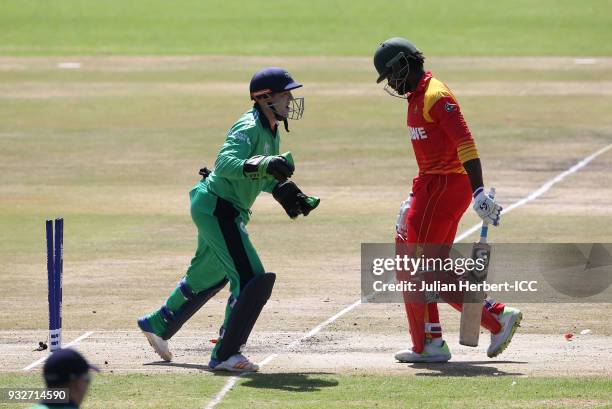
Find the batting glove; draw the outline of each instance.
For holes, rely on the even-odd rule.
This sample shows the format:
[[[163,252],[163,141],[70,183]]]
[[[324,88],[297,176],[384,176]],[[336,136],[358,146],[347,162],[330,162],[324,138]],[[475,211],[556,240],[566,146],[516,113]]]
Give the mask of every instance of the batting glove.
[[[399,236],[406,239],[408,225],[407,221],[407,217],[409,209],[410,209],[413,198],[413,194],[414,193],[410,192],[408,197],[405,201],[401,202],[400,209],[396,221],[396,231]]]
[[[480,187],[473,193],[474,201],[473,208],[479,216],[484,222],[488,224],[492,224],[495,226],[499,225],[502,207],[492,198],[488,195],[484,193],[484,188]]]

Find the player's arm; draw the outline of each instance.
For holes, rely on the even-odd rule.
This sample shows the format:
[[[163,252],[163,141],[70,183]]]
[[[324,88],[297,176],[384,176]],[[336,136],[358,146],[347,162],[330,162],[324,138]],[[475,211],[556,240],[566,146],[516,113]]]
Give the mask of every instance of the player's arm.
[[[279,155],[272,156],[252,155],[252,146],[256,143],[246,131],[239,130],[230,133],[227,138],[218,155],[215,165],[215,173],[223,177],[230,179],[241,179],[248,178],[254,180],[267,177],[268,176],[281,181],[285,180],[293,174],[294,168],[293,164],[288,162],[285,158]],[[275,185],[268,187],[270,193]]]
[[[288,151],[279,156],[275,156],[269,157],[279,161],[277,163],[271,162],[273,165],[277,165],[277,167],[272,169],[268,165],[267,173],[273,172],[274,179],[267,178],[264,183],[262,190],[269,193],[273,193],[277,186],[281,183],[287,180],[287,178],[291,177],[295,169],[293,158],[291,152]]]
[[[267,180],[263,187],[262,191],[269,193],[273,193],[273,192],[276,187],[280,183],[278,180],[274,179],[270,179],[268,180]]]
[[[464,168],[469,176],[472,188],[474,200],[474,209],[483,220],[494,225],[498,225],[502,208],[494,199],[494,198],[484,192],[484,188],[481,163],[479,158],[475,158],[467,161],[463,163]]]
[[[229,179],[242,179],[246,178],[243,170],[245,163],[250,156],[252,143],[248,134],[244,131],[235,131],[229,133],[224,144],[221,148],[217,157],[214,170],[217,175]]]
[[[464,168],[470,180],[474,202],[473,208],[482,219],[488,223],[495,225],[499,224],[502,207],[484,192],[484,186],[481,161],[473,138],[465,120],[456,101],[450,93],[449,95],[443,95],[432,107],[430,115],[451,138],[456,144],[458,157]]]
[[[277,181],[284,182],[290,177],[291,177],[295,169],[293,163],[282,155],[265,156],[263,155],[256,155],[246,160],[243,167],[243,173],[248,177],[252,179],[258,179],[265,178],[269,176],[273,177]],[[271,192],[271,190],[266,190],[271,186],[264,186],[265,191]],[[272,184],[271,188],[273,189],[276,184]]]
[[[480,189],[484,187],[481,162],[479,157],[470,159],[462,163],[464,168],[466,171],[470,180],[473,193]]]

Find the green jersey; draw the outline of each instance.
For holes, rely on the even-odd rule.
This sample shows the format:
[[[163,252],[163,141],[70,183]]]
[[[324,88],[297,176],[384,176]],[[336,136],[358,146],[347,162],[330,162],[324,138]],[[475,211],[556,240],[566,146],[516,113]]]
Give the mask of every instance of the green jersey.
[[[248,220],[248,211],[261,191],[271,193],[278,182],[271,177],[253,180],[244,175],[243,167],[246,160],[257,155],[279,155],[280,136],[277,128],[275,133],[265,124],[267,120],[257,108],[254,107],[241,116],[228,132],[226,139],[219,152],[212,173],[195,188],[205,190],[232,203],[243,215]],[[212,215],[216,204],[216,198],[210,197],[206,200],[202,200],[198,207],[204,212]]]

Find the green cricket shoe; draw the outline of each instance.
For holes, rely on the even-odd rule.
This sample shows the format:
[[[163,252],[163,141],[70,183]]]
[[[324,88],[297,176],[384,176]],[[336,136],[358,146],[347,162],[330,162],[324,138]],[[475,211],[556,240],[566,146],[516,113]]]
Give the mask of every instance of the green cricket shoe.
[[[491,334],[491,342],[486,355],[490,358],[496,357],[504,351],[510,343],[522,319],[522,312],[517,309],[505,306],[503,312],[499,315],[498,319],[502,327],[499,333],[495,334]]]
[[[449,361],[451,357],[451,353],[447,343],[441,339],[441,343],[435,342],[428,338],[425,342],[423,353],[415,353],[412,349],[402,350],[395,354],[395,359],[404,363],[441,363]]]

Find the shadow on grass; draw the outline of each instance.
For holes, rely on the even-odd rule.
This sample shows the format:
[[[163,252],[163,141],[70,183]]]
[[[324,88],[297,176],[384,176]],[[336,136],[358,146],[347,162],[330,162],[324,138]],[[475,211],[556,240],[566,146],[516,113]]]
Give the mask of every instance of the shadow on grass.
[[[180,363],[174,362],[156,361],[154,362],[144,363],[143,366],[153,366],[172,367],[176,367],[188,369],[192,369],[202,371],[213,372],[207,365],[203,364],[198,364]],[[231,375],[236,375],[234,374],[228,373]]]
[[[332,380],[317,378],[316,375],[333,375],[328,373],[264,373],[260,374],[256,373],[249,373],[241,376],[245,381],[241,382],[240,386],[265,389],[273,389],[294,392],[314,392],[319,391],[323,388],[334,387],[340,383],[336,380]]]
[[[516,376],[525,375],[521,372],[509,372],[501,370],[490,364],[527,364],[527,362],[519,361],[462,361],[460,362],[434,363],[420,363],[412,364],[411,367],[415,369],[425,369],[431,372],[424,372],[416,373],[415,376],[458,376],[466,377],[477,376]]]
[[[208,372],[221,377],[232,377],[237,376],[245,380],[239,385],[253,388],[274,389],[295,392],[308,392],[319,391],[323,388],[337,386],[339,381],[333,380],[326,380],[318,378],[311,378],[311,376],[322,375],[332,375],[334,374],[321,372],[305,373],[263,373],[245,372],[241,373],[224,371],[213,371],[207,365],[159,361],[142,364],[148,366],[176,367]]]

